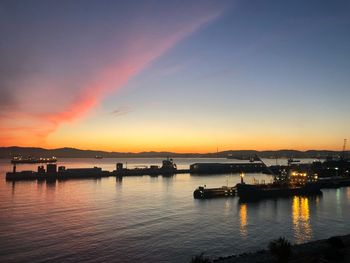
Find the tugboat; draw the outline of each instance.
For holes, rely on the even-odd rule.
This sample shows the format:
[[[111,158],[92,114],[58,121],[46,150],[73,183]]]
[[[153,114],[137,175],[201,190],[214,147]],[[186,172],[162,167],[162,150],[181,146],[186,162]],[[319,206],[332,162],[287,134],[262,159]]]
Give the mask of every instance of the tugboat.
[[[176,171],[177,169],[177,167],[172,158],[167,157],[167,159],[162,161],[162,167],[160,169],[168,171]]]

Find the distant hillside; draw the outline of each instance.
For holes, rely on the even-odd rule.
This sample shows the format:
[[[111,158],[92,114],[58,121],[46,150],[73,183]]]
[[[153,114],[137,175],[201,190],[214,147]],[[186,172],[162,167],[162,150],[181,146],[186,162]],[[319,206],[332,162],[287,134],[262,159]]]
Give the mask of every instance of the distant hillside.
[[[162,152],[142,152],[138,153],[124,152],[111,152],[91,150],[83,150],[72,148],[67,148],[49,149],[30,147],[15,147],[0,147],[0,158],[11,158],[14,156],[19,156],[48,157],[55,156],[59,158],[92,158],[98,155],[107,158],[141,158],[164,157],[169,156],[174,158],[178,157],[189,158],[214,158],[218,157],[225,158],[230,155],[231,156],[239,158],[246,158],[256,154],[261,157],[266,158],[287,158],[291,157],[296,158],[323,158],[329,156],[334,156],[342,154],[338,151],[318,150],[301,151],[293,150],[261,151],[247,150],[234,150],[211,153],[206,153],[202,154],[196,153],[184,153]],[[349,150],[347,154],[349,157]]]

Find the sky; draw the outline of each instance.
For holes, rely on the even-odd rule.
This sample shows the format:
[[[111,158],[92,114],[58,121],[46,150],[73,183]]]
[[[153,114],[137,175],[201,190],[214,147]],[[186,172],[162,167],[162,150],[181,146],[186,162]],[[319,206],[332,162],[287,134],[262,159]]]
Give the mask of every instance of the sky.
[[[350,1],[272,1],[268,0],[230,1],[133,1],[78,1],[39,1],[0,0],[0,146],[30,146],[50,148],[66,147],[131,152],[151,151],[206,152],[247,149],[264,150],[291,149],[303,150],[314,149],[342,150],[343,138],[350,138],[350,15]]]

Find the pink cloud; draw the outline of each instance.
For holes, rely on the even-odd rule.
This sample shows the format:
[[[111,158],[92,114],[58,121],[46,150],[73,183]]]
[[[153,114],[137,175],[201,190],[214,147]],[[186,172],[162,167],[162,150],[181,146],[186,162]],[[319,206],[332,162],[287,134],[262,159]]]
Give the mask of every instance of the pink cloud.
[[[58,128],[62,123],[76,120],[87,115],[90,110],[99,105],[105,96],[123,87],[128,81],[128,80],[147,67],[156,59],[161,56],[180,41],[220,15],[221,11],[212,11],[208,14],[194,19],[170,32],[164,33],[159,33],[155,32],[155,37],[151,37],[140,32],[131,38],[130,45],[123,52],[123,56],[118,57],[115,61],[110,62],[108,66],[97,69],[83,79],[75,90],[71,92],[72,96],[69,97],[69,92],[64,93],[69,99],[66,100],[64,96],[58,95],[60,90],[58,86],[65,82],[59,81],[59,85],[56,83],[50,83],[50,80],[55,81],[55,77],[51,78],[47,78],[44,82],[45,86],[38,84],[37,86],[33,85],[35,92],[35,99],[41,102],[36,102],[31,99],[21,98],[24,106],[14,109],[10,109],[5,113],[0,115],[0,129],[1,133],[0,138],[3,145],[43,145],[47,136]],[[45,101],[45,96],[49,97],[58,96],[57,101],[53,100]],[[43,92],[47,86],[52,86],[47,93]]]

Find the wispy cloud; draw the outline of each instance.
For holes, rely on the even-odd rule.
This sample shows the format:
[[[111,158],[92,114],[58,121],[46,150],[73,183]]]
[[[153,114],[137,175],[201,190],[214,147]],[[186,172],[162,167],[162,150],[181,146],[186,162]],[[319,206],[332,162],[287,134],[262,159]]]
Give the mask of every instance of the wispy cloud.
[[[194,32],[204,25],[212,21],[221,14],[222,8],[208,9],[177,25],[178,15],[174,14],[174,25],[168,22],[169,31],[165,30],[163,25],[154,27],[150,33],[145,30],[135,30],[124,35],[118,35],[114,47],[110,42],[108,50],[95,49],[93,53],[75,55],[77,60],[81,58],[81,65],[68,56],[60,65],[60,58],[54,57],[58,62],[50,60],[51,54],[44,58],[46,68],[33,69],[34,73],[29,70],[30,66],[25,64],[30,62],[23,61],[24,65],[18,63],[21,59],[15,56],[16,64],[21,65],[21,74],[17,76],[15,67],[7,76],[0,76],[0,87],[2,91],[1,101],[5,101],[1,108],[0,120],[1,130],[0,141],[5,145],[21,144],[26,145],[43,144],[47,136],[58,128],[62,123],[70,122],[85,116],[93,108],[99,105],[105,97],[121,88],[128,80],[147,67],[155,60],[165,53],[180,41]],[[118,116],[128,113],[131,109],[121,108],[116,110],[111,114]],[[76,63],[83,68],[70,71],[64,70],[64,65],[75,66]],[[103,56],[102,63],[92,63],[100,66],[87,67],[85,62],[102,61],[98,56]],[[122,39],[122,43],[129,43],[121,50],[117,50],[120,46],[117,39]],[[1,63],[0,67],[6,68],[6,64]],[[13,61],[8,57],[9,63]]]
[[[123,107],[120,107],[116,109],[109,113],[113,116],[116,117],[128,114],[129,113],[132,111],[131,108],[126,106],[121,106]]]

